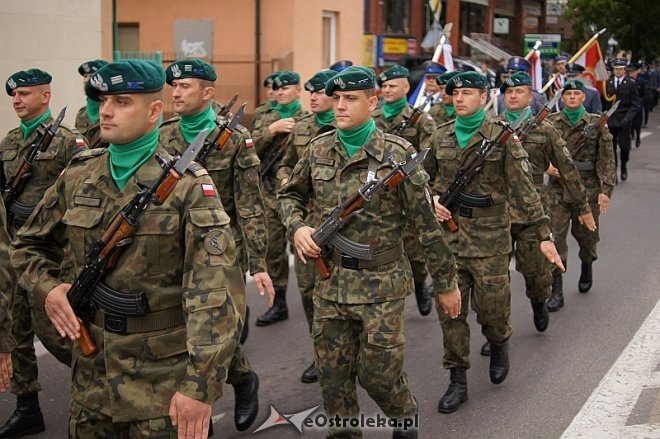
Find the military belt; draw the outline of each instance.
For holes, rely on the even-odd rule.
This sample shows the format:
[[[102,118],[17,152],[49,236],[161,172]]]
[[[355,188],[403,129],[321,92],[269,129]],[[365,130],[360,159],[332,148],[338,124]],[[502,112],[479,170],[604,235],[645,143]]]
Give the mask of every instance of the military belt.
[[[502,203],[486,207],[475,207],[465,206],[461,205],[459,211],[460,216],[468,218],[490,217],[495,216],[500,216],[506,214],[506,203]]]
[[[144,316],[138,317],[123,316],[105,312],[102,310],[97,310],[92,322],[95,326],[103,328],[107,331],[120,334],[144,333],[162,330],[183,325],[185,321],[183,310],[180,306],[155,312],[151,312]]]
[[[594,171],[595,169],[594,163],[590,161],[575,161],[573,162],[576,168],[580,171]]]
[[[14,219],[14,223],[19,229],[27,220],[36,206],[34,205],[28,205],[15,201],[6,209],[10,212]]]
[[[109,287],[102,282],[98,282],[92,296],[92,300],[95,305],[109,313],[124,316],[143,316],[149,314],[149,305],[145,292],[135,293],[124,293],[113,289]]]
[[[332,260],[334,264],[342,266],[343,268],[355,270],[373,268],[391,263],[400,259],[403,253],[403,249],[401,245],[388,250],[374,255],[373,259],[369,260],[359,259],[342,254],[336,250],[333,251],[332,256]]]

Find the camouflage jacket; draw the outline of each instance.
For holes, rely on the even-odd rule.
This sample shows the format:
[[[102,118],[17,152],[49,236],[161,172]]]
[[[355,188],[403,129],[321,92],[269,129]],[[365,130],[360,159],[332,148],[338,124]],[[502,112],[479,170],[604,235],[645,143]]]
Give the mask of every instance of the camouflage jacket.
[[[12,299],[13,271],[11,268],[9,260],[9,251],[10,239],[5,227],[6,221],[4,204],[1,196],[0,199],[0,353],[4,353],[11,352],[15,346],[15,341],[12,335]]]
[[[434,104],[429,111],[429,113],[435,122],[438,126],[447,122],[454,119],[449,117],[445,106],[443,102],[439,102]]]
[[[563,112],[551,114],[548,118],[558,130],[566,141],[570,152],[579,169],[584,163],[593,168],[592,172],[584,171],[580,172],[591,202],[593,202],[595,194],[602,193],[611,198],[616,181],[616,171],[614,155],[612,144],[612,136],[606,125],[599,130],[594,129],[581,149],[575,153],[573,145],[580,139],[582,130],[589,124],[596,124],[600,116],[595,114],[585,113],[574,127]],[[551,185],[559,185],[555,181]]]
[[[270,108],[269,103],[267,102],[256,107],[253,115],[252,120],[248,127],[252,132],[257,123]]]
[[[236,254],[229,218],[223,209],[211,179],[203,168],[196,166],[194,173],[188,170],[162,205],[149,204],[140,218],[133,242],[122,251],[114,269],[106,273],[103,282],[112,289],[126,293],[144,292],[148,300],[150,313],[181,308],[184,324],[152,332],[123,334],[110,331],[91,323],[87,325],[99,349],[97,354],[85,358],[75,343],[72,370],[72,399],[83,406],[112,417],[113,422],[126,422],[167,416],[172,396],[177,391],[205,403],[213,403],[222,393],[222,387],[238,338],[238,321],[232,298],[245,294],[244,280],[236,261]],[[68,242],[72,249],[75,273],[80,273],[86,261],[86,255],[112,220],[136,194],[140,185],[153,186],[163,171],[155,156],[143,164],[120,192],[110,174],[108,149],[93,149],[77,156],[48,191],[10,248],[12,265],[21,274],[19,285],[35,294],[35,304],[43,310],[46,293],[60,284],[58,262],[52,259],[53,250]],[[168,160],[170,155],[160,146],[156,152]]]
[[[381,178],[391,170],[389,155],[397,162],[408,160],[407,150],[411,146],[401,138],[376,130],[366,144],[350,160],[335,131],[318,136],[305,151],[302,158],[296,165],[288,183],[283,186],[278,196],[281,207],[281,217],[291,236],[303,225],[315,227],[319,224],[305,224],[305,210],[309,200],[314,199],[321,217],[325,218],[334,208],[357,192],[366,182],[369,162],[375,160],[377,177]],[[427,184],[428,175],[419,167],[401,184],[391,191],[376,194],[357,215],[351,218],[341,231],[346,238],[371,246],[375,255],[402,245],[405,222],[410,220],[424,249],[430,274],[435,282],[436,291],[445,292],[457,288],[455,260],[444,240],[442,231],[434,216],[432,202]],[[334,265],[331,260],[327,260],[332,276],[326,280],[320,280],[315,287],[315,294],[327,300],[349,304],[376,303],[403,298],[412,291],[412,273],[408,259],[402,256],[396,261],[370,269],[353,270]]]
[[[86,142],[80,134],[61,125],[57,134],[53,139],[49,147],[45,152],[38,154],[33,167],[32,175],[27,182],[23,191],[16,200],[28,206],[34,206],[41,200],[45,192],[54,182],[73,156],[88,148]],[[41,138],[44,131],[43,127],[38,127],[28,139],[24,140],[20,128],[16,128],[10,131],[0,144],[0,159],[2,163],[0,170],[0,183],[3,187],[12,177],[21,164],[24,156],[28,153],[30,146]],[[6,225],[10,236],[14,236],[16,229],[15,223]],[[43,123],[50,125],[54,120],[50,118]]]
[[[313,138],[317,136],[322,127],[317,124],[314,112],[310,113],[305,116],[301,117],[295,125],[290,137],[289,137],[281,163],[277,173],[277,180],[280,181],[284,178],[288,178],[296,164],[302,156],[304,151],[309,145]]]
[[[413,145],[418,151],[429,146],[429,142],[432,135],[436,128],[436,124],[428,113],[423,113],[419,118],[417,122],[414,126],[409,126],[404,129],[402,133],[397,135],[403,138]],[[412,116],[414,111],[410,105],[407,105],[404,110],[391,120],[387,121],[384,117],[382,107],[377,108],[372,114],[378,128],[384,132],[394,134],[394,132],[403,123],[405,119]]]
[[[578,210],[580,215],[591,212],[585,189],[577,169],[573,163],[565,142],[559,133],[550,122],[544,120],[540,126],[534,125],[521,143],[527,153],[533,183],[542,200],[544,207],[546,207],[546,186],[544,182],[544,173],[550,163],[559,170],[565,183],[566,188]],[[509,212],[512,224],[523,224],[525,216],[521,207],[522,201],[511,194],[509,201]],[[505,115],[500,115],[494,119],[506,121]]]
[[[108,143],[101,139],[100,130],[100,120],[93,124],[89,118],[86,111],[86,106],[83,106],[78,112],[76,116],[75,125],[76,128],[86,140],[90,148],[107,147]]]
[[[528,155],[519,142],[510,137],[502,148],[494,148],[486,159],[482,169],[472,179],[465,188],[463,192],[482,197],[490,197],[493,206],[491,214],[465,216],[458,214],[460,209],[455,209],[453,217],[459,228],[458,232],[449,234],[448,241],[454,252],[462,257],[485,257],[508,254],[511,250],[510,220],[507,203],[509,195],[521,200],[521,219],[524,224],[535,225],[539,239],[544,239],[550,235],[549,219],[544,213],[540,198],[532,183]],[[471,156],[482,143],[482,138],[478,133],[474,135],[465,150],[459,148],[455,133],[455,123],[451,122],[439,127],[432,138],[433,158],[429,166],[434,194],[440,194],[446,191],[452,183],[460,166]],[[495,138],[501,128],[486,119],[479,131],[490,138]],[[474,211],[470,207],[466,205],[466,209]],[[499,211],[497,206],[503,206]]]
[[[253,143],[249,130],[238,124],[230,139],[221,151],[215,150],[210,153],[205,166],[218,190],[225,212],[229,215],[236,244],[239,249],[241,267],[252,274],[267,271],[265,261],[267,242],[267,232],[264,207],[259,178],[259,159],[253,147]],[[175,117],[163,123],[159,130],[160,142],[169,153],[174,155],[181,154],[188,146],[179,127],[179,117]],[[217,127],[207,138],[213,140],[220,131]],[[217,123],[223,122],[218,118]]]

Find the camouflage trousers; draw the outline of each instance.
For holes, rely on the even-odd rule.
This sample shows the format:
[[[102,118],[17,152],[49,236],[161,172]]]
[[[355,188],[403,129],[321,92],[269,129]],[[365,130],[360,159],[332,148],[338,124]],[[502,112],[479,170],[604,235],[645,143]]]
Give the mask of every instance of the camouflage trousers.
[[[381,303],[353,305],[337,303],[314,296],[314,315],[313,332],[316,362],[326,414],[330,417],[337,415],[341,417],[360,417],[355,378],[387,416],[398,418],[414,414],[417,410],[417,404],[411,393],[407,376],[403,371],[404,357],[404,314],[405,298]],[[355,429],[349,430],[331,428],[328,437],[361,437],[361,432]]]
[[[426,261],[422,247],[418,239],[417,234],[413,231],[411,223],[407,222],[403,232],[404,252],[410,263],[412,269],[414,284],[416,287],[424,284],[428,274],[426,263]]]
[[[233,385],[240,384],[248,375],[252,369],[243,350],[242,344],[237,343],[228,371],[227,383]],[[237,259],[243,275],[248,271],[247,256],[247,251],[245,247],[243,237],[237,229],[233,230],[237,252]],[[235,306],[239,313],[240,325],[239,334],[245,322],[246,298],[245,294],[238,297],[232,296]]]
[[[583,179],[587,192],[589,204],[597,226],[596,231],[592,232],[579,223],[577,211],[573,207],[571,199],[559,184],[554,182],[549,185],[547,199],[548,210],[551,221],[551,226],[555,239],[555,245],[565,267],[568,268],[567,263],[568,252],[567,237],[570,225],[571,233],[578,243],[579,247],[579,257],[581,261],[591,263],[597,259],[597,244],[599,240],[599,216],[598,195],[600,191],[600,186],[589,179]],[[561,274],[556,268],[553,274]]]
[[[13,376],[11,380],[12,392],[17,395],[28,395],[38,393],[41,389],[38,379],[38,372],[37,359],[34,346],[34,337],[36,333],[43,346],[63,364],[70,366],[72,355],[71,351],[72,345],[70,339],[59,335],[45,313],[34,306],[32,295],[16,285],[13,292],[12,327],[12,333],[16,341],[16,346],[12,353]]]
[[[552,283],[552,266],[547,260],[540,250],[540,243],[537,238],[535,228],[527,226],[523,224],[511,224],[511,231],[512,241],[514,249],[511,254],[516,260],[516,271],[522,274],[525,280],[526,290],[526,294],[528,298],[541,300],[550,298],[550,290]]]
[[[453,368],[470,368],[469,352],[470,330],[467,320],[470,305],[477,314],[477,322],[481,325],[482,333],[491,343],[502,343],[508,340],[512,333],[510,321],[510,301],[509,254],[480,258],[456,257],[458,270],[458,280],[461,293],[461,312],[458,318],[452,319],[443,312],[438,300],[436,306],[442,328],[444,349],[443,366],[448,369]]]
[[[310,260],[304,265],[296,255],[294,262],[294,266],[299,290],[306,319],[308,323],[308,327],[311,335],[314,307],[313,298],[313,294],[316,277],[318,272],[315,264]]]
[[[266,256],[266,261],[268,268],[268,272],[273,282],[274,289],[279,293],[275,300],[281,300],[285,301],[285,296],[288,284],[289,266],[287,247],[286,230],[278,214],[279,208],[275,193],[263,191],[268,233],[268,244]]]
[[[70,408],[69,429],[69,439],[85,439],[89,438],[106,439],[176,439],[178,436],[176,428],[172,424],[169,416],[140,421],[119,423],[113,423],[112,418],[99,412],[86,408],[73,401]]]

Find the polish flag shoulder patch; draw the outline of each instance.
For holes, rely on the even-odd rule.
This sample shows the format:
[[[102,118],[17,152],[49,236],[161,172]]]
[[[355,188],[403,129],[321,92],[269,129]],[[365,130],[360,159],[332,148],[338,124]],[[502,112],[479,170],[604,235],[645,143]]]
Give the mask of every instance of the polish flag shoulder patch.
[[[201,184],[202,189],[204,197],[214,197],[216,196],[216,192],[214,186],[211,184]]]
[[[85,140],[79,137],[76,137],[76,147],[78,148],[82,148],[86,146]]]
[[[246,146],[246,148],[252,148],[254,144],[252,138],[247,138],[245,142]]]

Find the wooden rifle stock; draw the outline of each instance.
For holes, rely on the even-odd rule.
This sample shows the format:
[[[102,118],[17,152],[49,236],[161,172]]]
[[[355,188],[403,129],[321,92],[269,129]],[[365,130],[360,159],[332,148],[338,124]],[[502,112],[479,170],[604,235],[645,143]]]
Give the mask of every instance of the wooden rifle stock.
[[[169,173],[165,180],[160,184],[154,195],[154,204],[158,205],[162,205],[169,196],[173,190],[177,183],[182,177],[182,175],[178,174],[174,169],[170,169]]]
[[[88,357],[94,355],[97,351],[97,347],[84,322],[78,317],[77,318],[78,322],[80,326],[80,331],[81,335],[78,341],[83,356]]]
[[[312,259],[316,266],[318,271],[321,278],[321,279],[325,280],[329,279],[331,274],[327,265],[325,261],[321,255],[320,257],[314,258]]]

